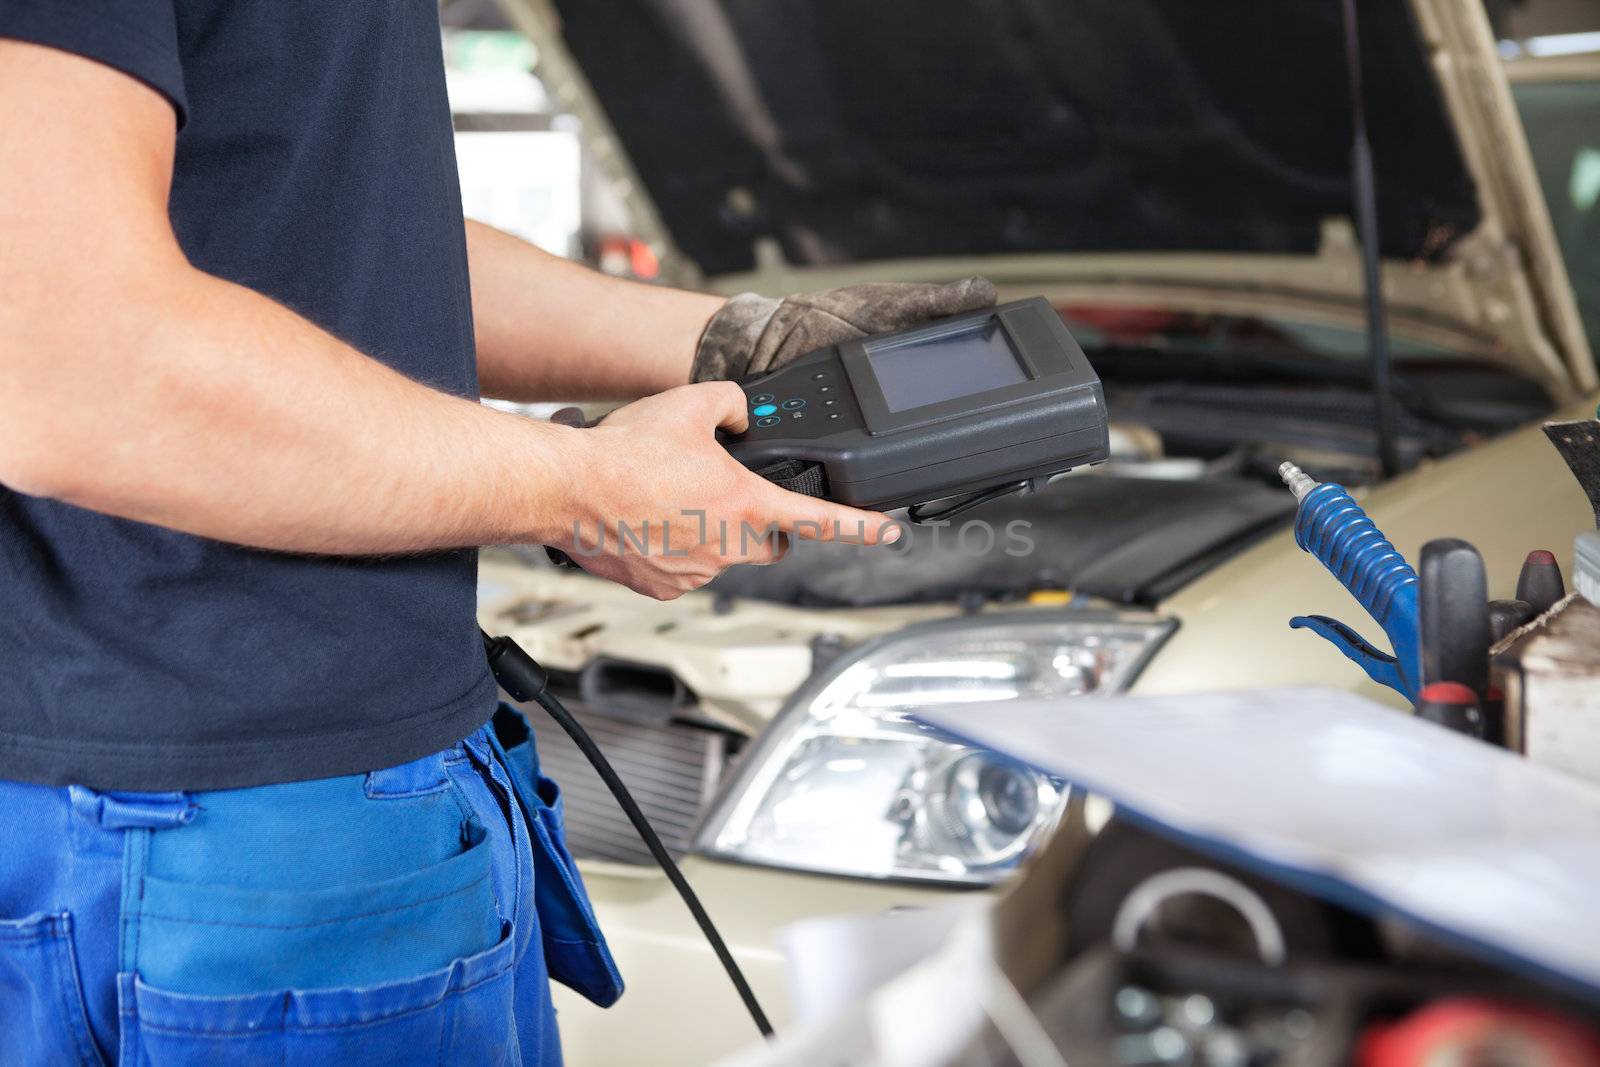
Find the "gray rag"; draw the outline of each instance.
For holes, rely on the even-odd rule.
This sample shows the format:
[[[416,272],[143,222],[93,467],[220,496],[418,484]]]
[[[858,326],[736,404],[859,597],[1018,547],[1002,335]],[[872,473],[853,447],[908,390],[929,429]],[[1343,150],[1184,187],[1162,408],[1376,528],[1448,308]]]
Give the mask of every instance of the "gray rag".
[[[808,352],[845,341],[902,328],[929,320],[981,309],[996,303],[996,289],[987,279],[975,277],[948,284],[894,283],[867,283],[777,299],[746,292],[733,297],[711,318],[699,342],[692,371],[692,381],[733,380],[782,368]]]

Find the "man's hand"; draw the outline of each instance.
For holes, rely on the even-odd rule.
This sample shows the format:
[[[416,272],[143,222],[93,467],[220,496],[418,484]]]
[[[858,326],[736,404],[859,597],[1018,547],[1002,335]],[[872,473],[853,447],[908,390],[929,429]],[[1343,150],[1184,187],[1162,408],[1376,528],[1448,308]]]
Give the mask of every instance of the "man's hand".
[[[577,520],[554,541],[586,570],[658,599],[671,599],[705,584],[731,564],[770,563],[783,555],[790,537],[875,544],[896,541],[901,531],[885,516],[787,492],[748,471],[728,454],[716,437],[716,430],[743,431],[747,421],[745,395],[729,382],[682,386],[621,408],[594,427],[575,432],[578,469],[572,473],[573,496],[562,510]]]
[[[869,283],[775,299],[748,293],[735,296],[713,314],[700,339],[692,367],[692,381],[733,380],[778,369],[819,348],[993,305],[997,299],[994,287],[986,278],[974,277],[946,285],[903,283]]]

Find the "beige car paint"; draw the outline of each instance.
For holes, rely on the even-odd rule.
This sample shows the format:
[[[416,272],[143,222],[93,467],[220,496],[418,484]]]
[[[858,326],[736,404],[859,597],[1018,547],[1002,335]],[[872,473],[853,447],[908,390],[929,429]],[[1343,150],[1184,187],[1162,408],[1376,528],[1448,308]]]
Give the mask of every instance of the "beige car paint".
[[[614,1007],[602,1011],[558,985],[555,997],[567,1063],[575,1067],[683,1067],[706,1064],[758,1038],[751,1021],[676,894],[659,874],[614,864],[584,864],[584,874],[628,990]],[[936,907],[952,897],[948,891],[901,885],[887,885],[738,866],[688,857],[682,868],[721,930],[777,1028],[790,1017],[784,963],[774,935],[796,922],[819,915],[875,912],[904,907]]]
[[[1523,56],[1507,61],[1504,67],[1510,84],[1565,82],[1600,82],[1600,51],[1550,56]]]
[[[1568,405],[1566,418],[1594,415],[1596,376],[1522,132],[1480,4],[1457,0],[1412,0],[1447,103],[1456,117],[1467,164],[1484,198],[1484,223],[1438,264],[1386,262],[1383,284],[1395,336],[1500,361],[1541,381]],[[486,556],[484,624],[515,635],[551,666],[574,667],[599,654],[672,668],[705,698],[708,713],[747,730],[759,729],[809,669],[809,639],[825,632],[863,638],[956,610],[954,604],[856,611],[745,604],[722,616],[703,593],[664,606],[582,575],[561,575]],[[704,280],[714,290],[784,292],[878,279],[945,279],[983,272],[999,282],[1003,298],[1042,293],[1055,300],[1258,315],[1360,329],[1362,320],[1359,259],[1347,220],[1332,219],[1315,257],[1172,255],[1020,256],[886,262],[827,269],[794,267],[764,245],[755,273]],[[568,1061],[576,1067],[704,1064],[754,1039],[753,1030],[698,932],[659,871],[585,861],[584,876],[630,989],[617,1006],[602,1012],[561,988],[555,993]],[[1353,600],[1285,531],[1197,580],[1159,607],[1182,624],[1132,688],[1137,692],[1178,692],[1287,682],[1331,684],[1399,703],[1319,638],[1286,627],[1291,614],[1330,613],[1381,643],[1382,635]],[[1472,539],[1488,561],[1491,596],[1508,596],[1524,552],[1547,547],[1569,562],[1572,535],[1593,524],[1583,496],[1536,426],[1418,469],[1363,496],[1364,505],[1397,546],[1413,558],[1424,540],[1448,534]],[[953,891],[769,870],[689,857],[683,864],[780,1027],[788,1016],[776,932],[805,916],[936,905]],[[675,248],[562,40],[550,0],[504,0],[510,16],[541,52],[539,73],[584,126],[672,280],[692,285],[700,276]],[[569,614],[539,616],[539,601],[557,602]]]

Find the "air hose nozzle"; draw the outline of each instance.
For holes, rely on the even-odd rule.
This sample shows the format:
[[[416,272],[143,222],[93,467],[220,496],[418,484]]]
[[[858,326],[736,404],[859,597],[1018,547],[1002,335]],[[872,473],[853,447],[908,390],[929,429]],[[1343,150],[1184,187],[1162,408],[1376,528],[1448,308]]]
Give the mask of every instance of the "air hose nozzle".
[[[1303,500],[1307,494],[1317,487],[1318,483],[1292,462],[1285,461],[1279,465],[1278,472],[1279,476],[1293,493],[1297,500]]]

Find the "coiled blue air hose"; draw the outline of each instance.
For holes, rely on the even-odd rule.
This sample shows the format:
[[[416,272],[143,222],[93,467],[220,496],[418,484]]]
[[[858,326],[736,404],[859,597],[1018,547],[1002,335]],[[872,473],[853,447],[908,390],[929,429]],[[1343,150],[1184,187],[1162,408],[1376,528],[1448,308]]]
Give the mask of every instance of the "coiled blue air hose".
[[[1333,643],[1343,654],[1363,668],[1374,681],[1392,688],[1414,702],[1421,685],[1418,575],[1341,485],[1316,482],[1292,463],[1281,464],[1278,473],[1300,501],[1295,526],[1296,544],[1323,563],[1379,624],[1390,640],[1393,655],[1378,649],[1345,624],[1324,616],[1298,616],[1290,620],[1291,627],[1309,629]]]

